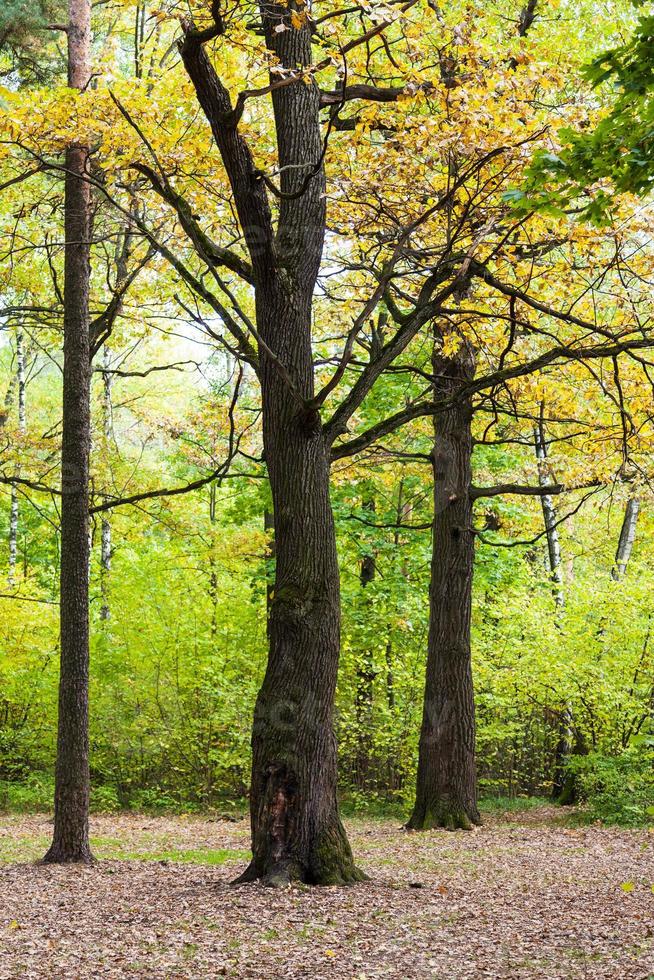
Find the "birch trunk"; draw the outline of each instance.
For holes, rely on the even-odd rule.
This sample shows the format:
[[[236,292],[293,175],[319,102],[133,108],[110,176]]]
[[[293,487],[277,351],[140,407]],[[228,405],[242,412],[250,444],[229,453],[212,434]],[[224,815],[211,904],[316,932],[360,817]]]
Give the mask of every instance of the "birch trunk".
[[[640,502],[637,498],[632,497],[627,502],[612,573],[612,578],[616,581],[623,580],[632,551],[635,538]]]
[[[18,401],[18,428],[21,435],[25,435],[26,429],[26,357],[22,332],[18,332],[16,338],[16,382]],[[15,588],[17,580],[16,570],[17,566],[19,521],[19,500],[17,487],[12,485],[11,498],[9,536],[9,559],[8,578],[10,587]],[[17,466],[15,475],[20,477],[20,466]]]

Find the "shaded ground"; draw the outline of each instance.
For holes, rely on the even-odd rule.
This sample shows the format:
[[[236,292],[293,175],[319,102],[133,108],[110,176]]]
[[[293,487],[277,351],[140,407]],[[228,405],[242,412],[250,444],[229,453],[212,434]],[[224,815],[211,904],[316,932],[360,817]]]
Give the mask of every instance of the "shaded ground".
[[[101,860],[91,868],[42,867],[24,863],[43,854],[52,827],[45,816],[0,816],[0,978],[207,978],[212,977],[374,980],[381,979],[581,978],[654,979],[654,833],[595,828],[568,829],[557,822],[553,811],[546,809],[488,818],[486,826],[472,833],[405,834],[396,823],[352,821],[348,827],[358,860],[374,881],[348,888],[271,890],[254,885],[233,889],[228,883],[247,858],[248,835],[246,823],[136,816],[97,816],[92,823],[95,853]]]

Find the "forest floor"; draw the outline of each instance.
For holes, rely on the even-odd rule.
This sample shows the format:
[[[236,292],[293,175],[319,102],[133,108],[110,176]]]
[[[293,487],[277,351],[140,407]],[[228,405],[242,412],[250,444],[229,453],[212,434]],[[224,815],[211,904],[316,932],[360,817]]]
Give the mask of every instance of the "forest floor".
[[[494,814],[476,832],[407,834],[393,821],[349,820],[348,831],[360,865],[373,880],[347,888],[270,890],[257,884],[234,888],[229,883],[248,858],[247,822],[138,815],[97,816],[92,821],[93,847],[99,862],[89,868],[40,866],[30,862],[44,853],[52,827],[46,816],[0,816],[0,980],[11,978],[233,978],[325,980],[504,978],[614,978],[618,980],[654,980],[654,833],[606,828],[565,826],[559,811],[544,807],[520,813]]]

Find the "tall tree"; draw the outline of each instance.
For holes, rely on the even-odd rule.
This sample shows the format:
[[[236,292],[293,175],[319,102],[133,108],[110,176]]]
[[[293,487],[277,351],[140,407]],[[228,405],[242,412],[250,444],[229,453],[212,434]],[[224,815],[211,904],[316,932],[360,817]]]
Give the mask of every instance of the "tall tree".
[[[189,26],[181,47],[183,60],[209,122],[226,168],[251,258],[256,300],[257,330],[262,342],[260,373],[263,410],[263,439],[273,502],[276,555],[275,589],[270,611],[268,665],[255,709],[251,803],[253,859],[241,880],[262,878],[275,885],[294,879],[320,883],[345,882],[359,878],[340,818],[336,798],[336,750],[332,719],[339,651],[339,580],[333,517],[329,499],[329,452],[317,409],[310,406],[315,393],[311,338],[313,294],[321,260],[325,225],[324,177],[319,116],[320,94],[314,82],[272,88],[282,193],[276,236],[264,182],[258,176],[249,148],[230,118],[232,103],[202,45],[208,38]],[[267,44],[285,71],[305,69],[312,64],[311,31],[306,18],[298,29],[276,30],[298,8],[263,4],[259,10]],[[223,31],[219,16],[212,34]]]
[[[88,715],[89,645],[89,465],[91,434],[90,403],[90,382],[91,362],[89,306],[91,214],[88,146],[71,142],[65,152],[65,203],[63,422],[61,465],[60,664],[59,703],[53,842],[43,860],[51,863],[92,861],[88,826],[90,789]],[[68,85],[82,92],[90,82],[91,30],[91,0],[69,0],[67,32],[68,52]]]
[[[464,341],[454,357],[443,357],[436,344],[433,359],[434,402],[446,402],[453,397],[453,406],[434,416],[434,443],[432,456],[434,507],[432,557],[429,597],[429,635],[415,805],[407,826],[411,829],[428,829],[435,826],[469,829],[480,820],[477,802],[477,782],[475,756],[475,717],[470,633],[474,556],[471,485],[472,481],[472,402],[470,397],[459,398],[460,391],[475,377],[476,359],[472,346]]]
[[[520,297],[525,265],[516,272],[516,254],[528,255],[530,235],[521,240],[521,223],[506,231],[506,206],[497,207],[498,190],[524,157],[524,146],[542,136],[538,120],[516,114],[513,83],[505,85],[500,123],[493,114],[501,90],[488,91],[486,59],[474,57],[474,43],[440,21],[438,10],[418,0],[376,14],[362,13],[361,35],[344,10],[313,16],[305,3],[261,5],[256,24],[239,9],[213,4],[207,27],[184,20],[181,56],[223,162],[211,186],[200,173],[213,151],[199,125],[188,138],[192,166],[178,167],[187,133],[170,135],[157,126],[161,106],[145,86],[110,96],[120,115],[97,124],[101,134],[122,126],[119,158],[108,139],[110,165],[137,173],[138,194],[164,199],[177,225],[168,238],[143,209],[133,215],[133,226],[174,268],[187,292],[177,297],[193,320],[203,324],[200,305],[212,311],[205,330],[219,343],[226,339],[214,329],[217,316],[227,336],[225,343],[258,374],[262,396],[264,453],[272,490],[277,563],[270,615],[270,659],[254,717],[251,809],[254,859],[245,876],[280,883],[296,877],[311,882],[352,880],[358,877],[338,814],[332,711],[339,647],[339,584],[329,492],[329,461],[358,453],[412,420],[434,413],[434,400],[403,399],[400,412],[385,404],[368,429],[348,439],[348,429],[384,373],[406,355],[467,279],[476,278],[482,294]],[[479,71],[476,112],[454,113],[451,75],[434,58],[445,35],[457,48],[466,47]],[[531,337],[501,370],[467,384],[464,396],[530,372],[534,366],[573,356],[566,339],[544,352]],[[391,326],[382,339],[369,329],[376,310],[386,304]],[[405,170],[405,141],[411,141],[418,162],[430,146],[430,165]],[[467,119],[474,121],[454,171],[447,166]],[[377,119],[378,105],[366,105],[344,119],[339,115],[349,103],[389,105],[388,118]],[[120,204],[120,181],[98,181],[98,189]],[[327,259],[319,276],[325,239],[327,192],[332,210]],[[384,84],[402,51],[401,85]],[[223,222],[233,235],[229,248],[212,239],[223,232]],[[269,68],[268,85],[254,88],[263,64]],[[243,74],[246,84],[233,99],[228,91]],[[313,61],[313,38],[329,54]],[[538,227],[534,232],[550,247],[551,234]],[[337,160],[327,186],[325,163]],[[338,266],[337,302],[330,301]],[[416,57],[426,67],[416,82]],[[420,51],[426,17],[431,29]],[[314,356],[316,345],[324,344],[326,356]],[[504,53],[495,67],[508,72]],[[615,350],[611,336],[601,351]],[[316,377],[327,378],[317,392]],[[354,153],[363,167],[351,166]],[[328,404],[332,416],[320,418]],[[161,215],[159,200],[151,214]]]

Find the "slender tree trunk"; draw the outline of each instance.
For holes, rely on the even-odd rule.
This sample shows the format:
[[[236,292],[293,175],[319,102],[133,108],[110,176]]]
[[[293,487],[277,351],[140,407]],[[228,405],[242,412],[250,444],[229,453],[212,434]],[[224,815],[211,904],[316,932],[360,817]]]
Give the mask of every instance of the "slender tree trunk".
[[[367,644],[359,653],[359,660],[356,672],[357,683],[355,705],[357,731],[356,770],[356,783],[359,789],[364,789],[369,785],[372,747],[372,718],[375,675],[373,653]],[[375,557],[371,553],[364,555],[361,562],[359,575],[362,592],[362,602],[370,612],[369,598],[365,592],[366,587],[374,580],[376,568]],[[364,508],[374,514],[375,508],[374,500],[364,501]]]
[[[615,581],[623,580],[631,554],[635,538],[640,502],[637,497],[632,497],[627,502],[613,568],[611,574]]]
[[[107,512],[103,512],[101,524],[101,555],[100,572],[101,602],[100,619],[105,622],[109,621],[111,614],[109,596],[109,588],[112,554],[112,531],[111,522]],[[110,364],[109,348],[105,345],[103,349],[103,368],[102,372],[103,390],[103,431],[105,447],[105,452],[109,452],[109,448],[113,438],[112,378],[109,372]]]
[[[549,494],[543,494],[540,499],[542,508],[548,552],[548,560],[550,575],[553,585],[553,592],[557,612],[563,609],[565,602],[565,596],[563,580],[563,570],[559,537],[556,519],[556,512],[552,498]],[[534,436],[536,455],[538,462],[538,476],[540,486],[547,486],[550,481],[547,469],[547,444],[542,424],[534,429]]]
[[[60,669],[57,755],[55,777],[55,805],[53,842],[44,859],[48,862],[88,862],[92,860],[88,837],[89,779],[88,705],[89,639],[88,583],[89,561],[89,514],[88,495],[90,440],[90,357],[89,332],[90,226],[90,185],[84,178],[88,163],[88,148],[73,143],[66,151],[65,207],[64,341],[61,530],[60,598]],[[69,0],[68,46],[70,88],[83,89],[89,82],[91,0]]]
[[[468,829],[481,821],[477,804],[477,782],[475,758],[475,713],[471,661],[470,628],[474,554],[474,540],[472,530],[472,502],[470,494],[472,447],[472,405],[465,399],[435,417],[433,546],[429,600],[430,614],[424,707],[419,749],[416,800],[407,828],[418,830],[439,827]],[[475,375],[475,359],[471,350],[464,345],[452,359],[435,354],[433,362],[435,400],[439,401],[452,395]]]
[[[18,396],[18,425],[19,431],[23,436],[26,431],[26,357],[22,332],[18,331],[16,338],[16,384]],[[9,583],[12,588],[16,585],[16,573],[18,550],[19,513],[19,502],[17,486],[12,486],[11,497],[9,537],[9,562],[8,577]],[[20,465],[16,470],[16,476],[20,476]]]
[[[552,778],[552,796],[554,800],[564,803],[574,801],[574,780],[567,767],[568,760],[573,751],[573,718],[570,706],[566,703],[559,715],[558,724],[558,737],[554,754],[554,764]],[[555,508],[552,498],[549,494],[543,494],[540,499],[546,536],[548,568],[552,585],[552,591],[555,603],[557,626],[565,604],[565,594],[563,578],[563,567]],[[547,463],[548,449],[542,418],[545,405],[541,405],[541,421],[534,429],[534,443],[538,467],[538,478],[540,486],[547,486],[551,481]]]
[[[264,529],[270,536],[265,556],[266,566],[266,604],[267,624],[269,622],[275,584],[274,565],[276,551],[275,547],[274,530],[274,516],[271,510],[265,508],[264,515]]]

